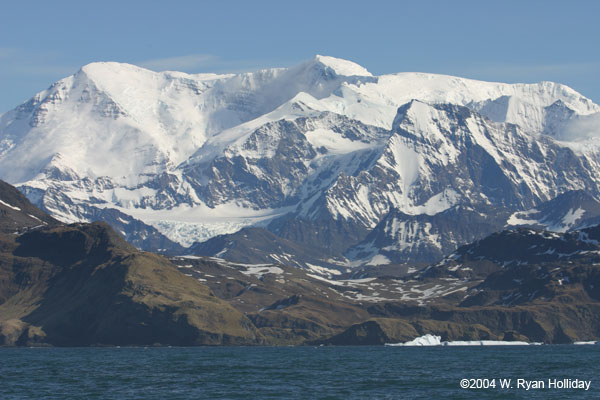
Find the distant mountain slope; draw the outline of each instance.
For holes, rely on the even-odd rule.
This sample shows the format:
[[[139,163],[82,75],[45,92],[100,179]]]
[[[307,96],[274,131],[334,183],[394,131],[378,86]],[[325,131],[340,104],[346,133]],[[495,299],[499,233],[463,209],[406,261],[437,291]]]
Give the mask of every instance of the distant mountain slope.
[[[466,276],[487,276],[491,270],[498,270],[511,266],[531,265],[536,266],[543,264],[551,265],[555,264],[576,263],[590,265],[597,269],[600,264],[600,224],[580,230],[562,233],[524,228],[518,228],[494,233],[482,239],[461,247],[438,263],[423,272],[426,276],[440,274],[448,274],[459,277]]]
[[[526,226],[539,229],[544,229],[559,232],[574,230],[596,225],[600,223],[600,201],[582,190],[566,192],[547,202],[542,203],[532,209],[515,213],[508,219],[507,224],[511,226]]]
[[[358,64],[330,57],[318,56],[296,66],[229,75],[154,72],[123,63],[91,63],[0,117],[0,177],[18,186],[32,202],[63,222],[107,221],[138,247],[179,254],[194,243],[237,232],[244,227],[264,228],[298,248],[312,248],[318,262],[354,266],[385,261],[404,262],[430,261],[470,241],[502,228],[511,215],[532,209],[568,191],[581,190],[596,198],[600,195],[599,106],[568,87],[556,83],[520,84],[491,83],[435,74],[407,73],[374,76]],[[476,219],[478,223],[467,227],[459,221]],[[457,227],[445,237],[448,226]]]
[[[14,187],[0,180],[0,231],[4,233],[9,233],[22,232],[35,227],[59,225],[59,222],[38,208],[32,205],[24,195]]]

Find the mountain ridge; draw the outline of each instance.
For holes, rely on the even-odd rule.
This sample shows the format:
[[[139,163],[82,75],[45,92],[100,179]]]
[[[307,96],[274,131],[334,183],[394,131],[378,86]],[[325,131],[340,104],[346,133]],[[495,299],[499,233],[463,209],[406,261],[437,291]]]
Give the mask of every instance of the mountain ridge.
[[[528,84],[490,83],[442,75],[406,73],[375,76],[353,62],[318,55],[311,60],[289,68],[266,69],[252,73],[220,75],[149,71],[135,66],[116,63],[91,63],[0,118],[0,177],[17,184],[32,201],[64,222],[103,220],[120,229],[130,241],[147,250],[165,249],[179,255],[184,248],[219,235],[232,234],[245,227],[263,227],[303,247],[319,244],[305,233],[325,229],[333,234],[323,247],[323,262],[332,257],[341,259],[395,208],[408,215],[432,216],[459,204],[476,212],[513,213],[526,211],[569,190],[582,189],[598,197],[599,149],[593,138],[574,131],[582,120],[599,114],[600,107],[564,85],[550,83]],[[394,260],[430,261],[441,254],[434,250],[417,255],[410,253],[393,255]],[[482,231],[443,246],[445,251],[490,232]],[[145,226],[139,234],[127,225]],[[494,230],[506,221],[494,221]]]

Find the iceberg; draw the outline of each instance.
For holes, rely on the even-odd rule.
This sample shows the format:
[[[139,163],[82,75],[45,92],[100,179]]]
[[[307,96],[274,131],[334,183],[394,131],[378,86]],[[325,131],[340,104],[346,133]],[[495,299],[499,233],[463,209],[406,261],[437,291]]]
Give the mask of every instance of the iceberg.
[[[430,334],[426,334],[404,343],[386,343],[385,346],[463,346],[497,346],[518,345],[522,346],[527,345],[540,345],[543,343],[535,342],[530,343],[522,341],[507,341],[485,340],[463,341],[442,341],[440,336]]]
[[[410,341],[403,343],[393,344],[389,345],[396,346],[438,346],[442,344],[441,340],[441,336],[431,335],[432,334],[428,334],[418,337]]]

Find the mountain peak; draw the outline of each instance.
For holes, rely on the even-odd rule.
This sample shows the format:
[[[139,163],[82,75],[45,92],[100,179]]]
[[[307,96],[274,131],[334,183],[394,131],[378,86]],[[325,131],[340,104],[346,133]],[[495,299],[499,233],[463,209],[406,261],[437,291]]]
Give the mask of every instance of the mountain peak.
[[[311,63],[320,64],[324,66],[332,69],[337,75],[346,76],[373,76],[367,69],[351,61],[346,60],[329,56],[317,55],[311,61]]]
[[[99,74],[113,73],[121,71],[127,71],[138,72],[140,71],[153,72],[147,69],[131,64],[118,62],[106,61],[98,61],[89,63],[81,67],[80,71],[93,76]]]
[[[157,73],[135,65],[131,64],[116,62],[93,62],[83,66],[75,75],[75,80],[83,79],[83,81],[90,81],[104,89],[111,89],[122,90],[122,87],[133,87],[146,86],[150,82],[156,79]]]

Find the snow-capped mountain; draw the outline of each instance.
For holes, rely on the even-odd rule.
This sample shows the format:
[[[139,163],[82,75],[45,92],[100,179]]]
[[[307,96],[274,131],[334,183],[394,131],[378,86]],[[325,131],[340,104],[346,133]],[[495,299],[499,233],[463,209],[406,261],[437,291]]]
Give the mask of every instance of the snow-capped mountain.
[[[600,155],[598,144],[600,107],[568,87],[556,83],[522,84],[491,83],[440,75],[413,73],[373,76],[365,68],[346,60],[318,56],[298,66],[227,75],[154,72],[127,64],[95,63],[60,81],[0,118],[0,178],[17,185],[35,203],[63,222],[105,219],[139,247],[182,251],[182,247],[252,226],[268,230],[286,242],[286,248],[308,248],[322,255],[324,262],[347,265],[431,260],[453,251],[456,247],[503,227],[514,213],[527,211],[569,190],[583,190],[596,198],[600,193]],[[226,247],[213,251],[227,257]]]

